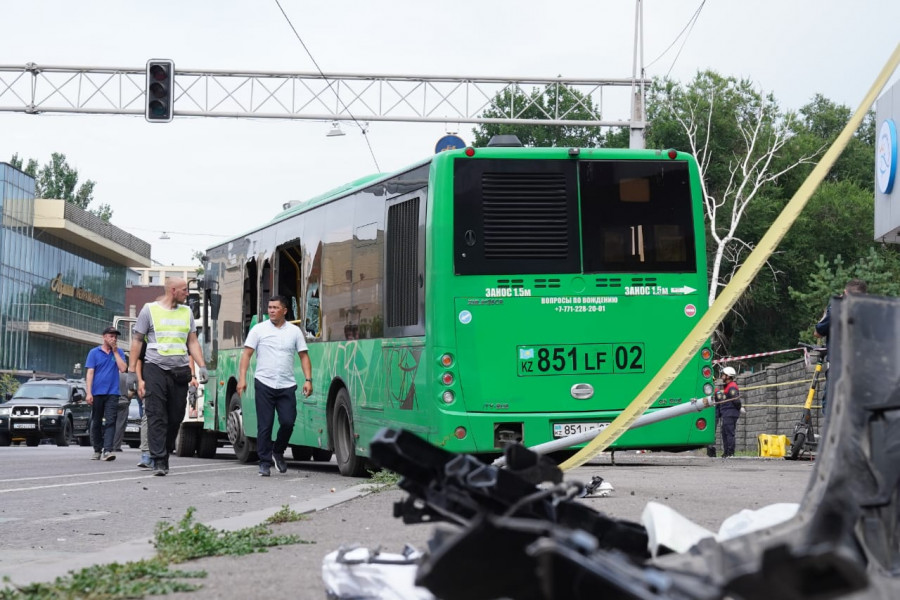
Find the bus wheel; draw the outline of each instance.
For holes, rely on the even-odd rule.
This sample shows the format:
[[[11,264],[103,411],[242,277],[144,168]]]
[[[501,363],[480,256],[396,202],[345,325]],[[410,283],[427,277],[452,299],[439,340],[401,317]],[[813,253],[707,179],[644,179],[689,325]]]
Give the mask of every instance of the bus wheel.
[[[343,476],[354,477],[360,477],[365,475],[366,460],[362,457],[357,456],[355,450],[356,442],[351,404],[348,392],[342,388],[337,395],[333,416],[332,426],[334,451],[340,472]]]
[[[240,396],[236,392],[232,397],[229,406],[229,410],[227,418],[227,431],[229,440],[233,447],[236,456],[241,463],[246,463],[257,460],[256,450],[254,440],[246,436],[243,426],[242,417],[242,408]]]

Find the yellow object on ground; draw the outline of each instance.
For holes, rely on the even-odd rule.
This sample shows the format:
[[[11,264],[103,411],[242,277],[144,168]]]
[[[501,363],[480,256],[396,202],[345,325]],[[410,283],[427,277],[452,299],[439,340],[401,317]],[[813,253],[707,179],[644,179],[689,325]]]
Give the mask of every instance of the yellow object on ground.
[[[785,435],[759,434],[758,437],[759,457],[784,457],[786,453],[786,448],[790,443]]]

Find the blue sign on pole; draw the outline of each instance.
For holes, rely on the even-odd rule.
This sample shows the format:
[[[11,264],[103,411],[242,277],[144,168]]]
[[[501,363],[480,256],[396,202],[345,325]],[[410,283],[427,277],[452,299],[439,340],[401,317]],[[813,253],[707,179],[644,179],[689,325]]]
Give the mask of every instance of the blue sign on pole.
[[[895,177],[898,165],[898,137],[896,125],[892,119],[886,119],[882,123],[876,145],[876,180],[878,187],[882,194],[891,194],[893,189]]]
[[[465,142],[459,137],[455,135],[446,135],[438,140],[435,149],[435,154],[448,150],[461,149],[466,147]]]

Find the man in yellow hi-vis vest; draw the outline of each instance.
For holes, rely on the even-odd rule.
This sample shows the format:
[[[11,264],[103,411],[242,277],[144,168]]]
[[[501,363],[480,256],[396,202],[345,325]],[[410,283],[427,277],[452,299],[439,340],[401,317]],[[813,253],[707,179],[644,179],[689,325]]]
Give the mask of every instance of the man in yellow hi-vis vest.
[[[144,405],[148,420],[149,451],[154,475],[165,476],[169,471],[168,455],[174,450],[176,437],[185,413],[188,386],[193,376],[189,363],[189,353],[198,368],[197,378],[202,384],[207,382],[208,374],[197,337],[193,315],[189,307],[184,304],[188,295],[187,282],[182,278],[166,278],[164,297],[143,307],[134,326],[128,369],[128,390],[137,384],[136,365],[141,352],[142,341],[146,335],[147,344],[142,371],[144,386]]]

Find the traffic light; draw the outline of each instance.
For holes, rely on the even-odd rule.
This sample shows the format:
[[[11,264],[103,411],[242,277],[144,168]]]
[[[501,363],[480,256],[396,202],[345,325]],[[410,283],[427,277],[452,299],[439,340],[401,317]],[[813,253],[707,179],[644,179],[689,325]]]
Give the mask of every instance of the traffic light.
[[[174,61],[166,59],[152,59],[147,62],[146,70],[145,111],[145,119],[149,122],[172,122],[174,111],[174,82],[175,76]]]

